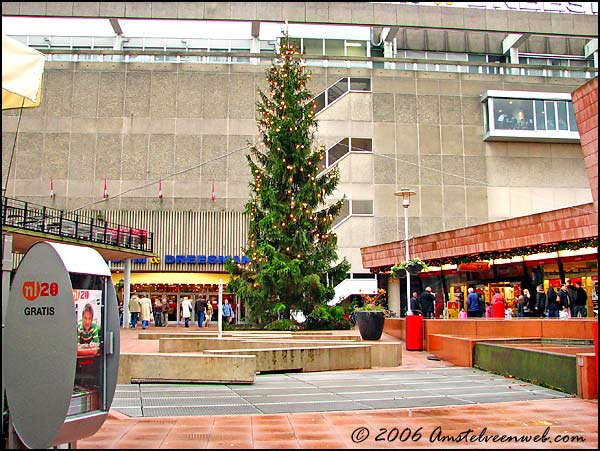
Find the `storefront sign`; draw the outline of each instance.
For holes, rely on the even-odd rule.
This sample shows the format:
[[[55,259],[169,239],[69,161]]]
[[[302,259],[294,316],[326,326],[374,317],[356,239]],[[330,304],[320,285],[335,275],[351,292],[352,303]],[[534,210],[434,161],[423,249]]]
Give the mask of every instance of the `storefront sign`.
[[[489,269],[489,263],[487,262],[470,262],[472,263],[468,263],[460,264],[458,266],[458,271],[469,271],[473,272],[482,271]]]
[[[224,264],[232,258],[230,256],[200,255],[164,255],[164,264]],[[241,257],[237,256],[233,256],[233,260],[237,263],[245,264],[251,261],[248,257],[244,256]]]

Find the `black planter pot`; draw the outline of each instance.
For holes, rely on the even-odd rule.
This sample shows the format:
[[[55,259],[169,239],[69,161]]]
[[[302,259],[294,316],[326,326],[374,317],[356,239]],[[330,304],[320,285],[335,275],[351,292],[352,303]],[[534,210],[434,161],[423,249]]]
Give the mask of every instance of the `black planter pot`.
[[[422,270],[422,267],[418,265],[412,265],[408,267],[408,271],[411,275],[415,275],[419,274]]]
[[[358,325],[361,336],[363,340],[380,340],[383,330],[385,318],[384,312],[378,311],[358,311],[355,312],[356,322]]]

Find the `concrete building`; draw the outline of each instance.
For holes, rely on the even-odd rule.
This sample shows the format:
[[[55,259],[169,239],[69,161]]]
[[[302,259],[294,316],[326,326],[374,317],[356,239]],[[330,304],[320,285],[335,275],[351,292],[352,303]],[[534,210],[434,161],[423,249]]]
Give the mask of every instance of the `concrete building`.
[[[248,197],[250,176],[245,158],[249,144],[257,140],[256,112],[257,90],[266,88],[265,71],[274,59],[277,39],[263,39],[262,29],[287,21],[313,75],[309,86],[319,101],[317,141],[328,149],[328,165],[339,165],[341,178],[336,197],[347,196],[348,204],[334,226],[339,239],[339,253],[353,264],[346,295],[377,283],[361,263],[361,247],[404,239],[401,201],[393,193],[406,186],[418,192],[409,209],[411,237],[586,204],[593,201],[569,93],[597,75],[597,12],[591,4],[552,4],[555,11],[544,11],[546,2],[528,3],[530,10],[511,10],[497,6],[369,3],[138,2],[3,2],[2,16],[105,18],[113,25],[114,37],[76,37],[11,34],[47,55],[41,107],[34,109],[4,111],[2,133],[3,182],[6,196],[68,210],[79,209],[115,221],[153,230],[157,259],[134,260],[132,281],[139,289],[178,297],[182,292],[214,291],[216,280],[224,276],[221,256],[239,255],[246,242],[247,218],[241,213]],[[244,21],[251,28],[247,39],[150,38],[124,34],[121,25],[130,20]],[[328,38],[335,26],[353,26],[345,38]],[[314,30],[294,29],[296,24],[319,24]],[[50,176],[57,196],[48,197]],[[105,178],[110,197],[102,197]]]

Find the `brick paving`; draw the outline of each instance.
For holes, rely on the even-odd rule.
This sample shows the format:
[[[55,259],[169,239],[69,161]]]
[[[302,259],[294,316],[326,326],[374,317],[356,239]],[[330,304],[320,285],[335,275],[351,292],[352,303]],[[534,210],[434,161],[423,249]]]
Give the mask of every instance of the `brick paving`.
[[[598,400],[592,401],[569,397],[564,398],[435,407],[416,407],[392,409],[247,415],[224,415],[147,418],[131,418],[113,409],[105,423],[97,433],[77,443],[78,448],[87,449],[151,448],[156,449],[215,449],[226,448],[265,449],[310,448],[464,448],[479,449],[491,448],[514,449],[598,449]],[[404,351],[401,369],[406,371],[453,367],[445,362],[427,359],[427,352]],[[138,331],[122,330],[121,349],[128,352],[156,352],[159,344],[152,340],[137,340]],[[168,330],[184,331],[184,327],[174,326]],[[396,341],[393,337],[384,334],[383,340]],[[198,329],[190,328],[190,333]]]

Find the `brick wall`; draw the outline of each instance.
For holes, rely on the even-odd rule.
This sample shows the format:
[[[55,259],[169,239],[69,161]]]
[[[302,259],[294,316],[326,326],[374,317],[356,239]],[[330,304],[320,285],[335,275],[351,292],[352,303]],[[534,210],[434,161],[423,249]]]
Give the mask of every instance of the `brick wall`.
[[[598,76],[574,91],[572,95],[576,118],[581,138],[581,143],[586,167],[590,183],[594,205],[597,213],[598,211]]]

